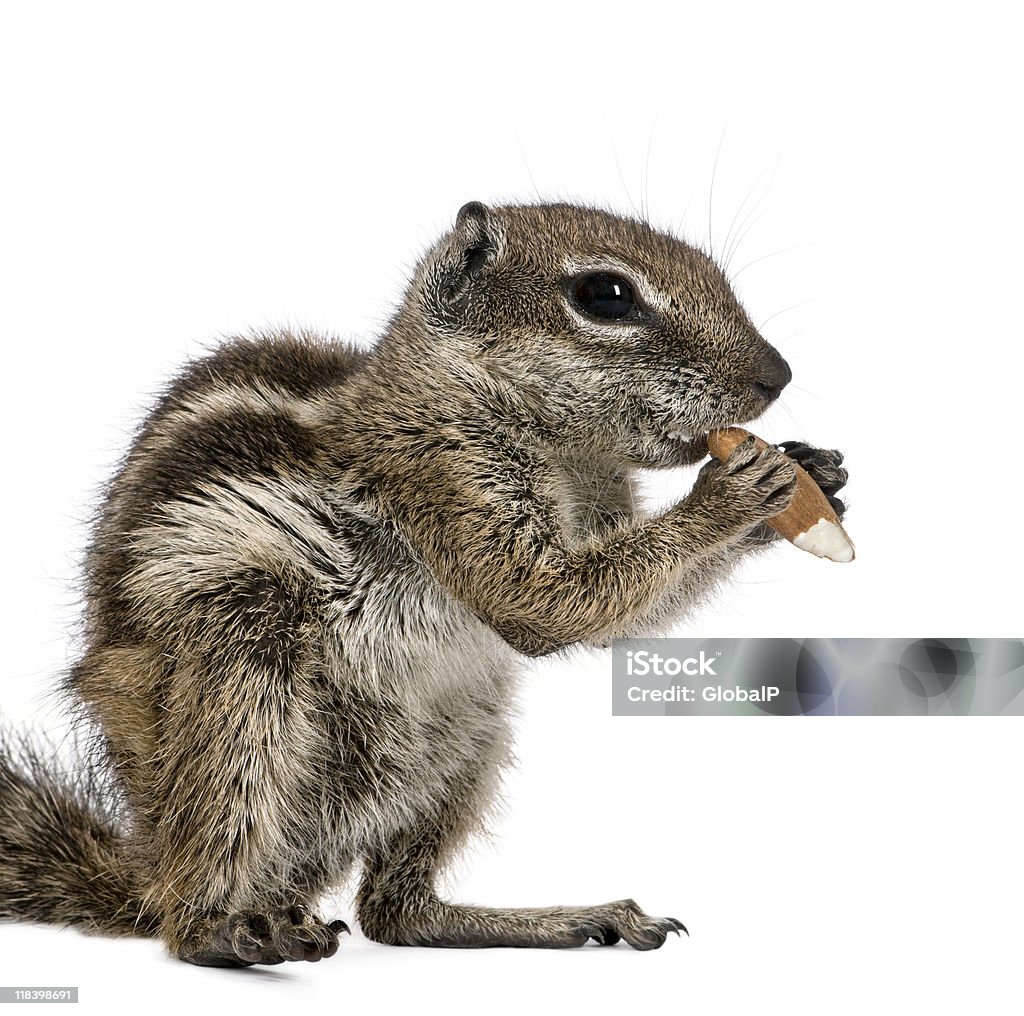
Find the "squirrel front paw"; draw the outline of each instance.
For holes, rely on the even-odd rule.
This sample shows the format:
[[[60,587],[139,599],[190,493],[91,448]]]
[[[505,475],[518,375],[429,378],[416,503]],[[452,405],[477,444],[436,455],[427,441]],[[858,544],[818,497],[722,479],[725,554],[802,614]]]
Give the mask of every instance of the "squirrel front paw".
[[[833,509],[841,521],[846,510],[846,504],[835,495],[844,487],[848,479],[848,471],[841,466],[845,458],[840,451],[833,449],[821,449],[799,441],[787,441],[778,446],[805,470],[824,493]]]
[[[759,448],[753,437],[741,442],[723,462],[712,460],[701,469],[688,501],[691,506],[696,502],[720,525],[723,521],[733,533],[747,532],[770,518],[782,513],[791,504],[796,488],[796,471],[793,460],[776,447]]]
[[[821,449],[801,441],[787,441],[777,446],[802,467],[822,490],[838,518],[842,520],[846,510],[846,503],[836,495],[845,485],[848,478],[847,470],[841,466],[844,460],[843,453],[833,449]],[[781,539],[779,533],[766,523],[761,523],[750,531],[746,538],[746,545],[752,547],[764,546]]]

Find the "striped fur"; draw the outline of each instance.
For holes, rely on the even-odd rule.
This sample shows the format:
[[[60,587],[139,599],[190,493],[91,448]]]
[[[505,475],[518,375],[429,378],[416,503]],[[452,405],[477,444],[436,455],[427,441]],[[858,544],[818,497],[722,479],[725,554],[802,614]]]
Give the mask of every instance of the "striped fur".
[[[510,753],[509,720],[519,659],[581,643],[602,644],[618,634],[666,628],[716,585],[741,555],[764,541],[760,523],[789,502],[793,469],[782,455],[741,449],[725,465],[705,468],[694,493],[657,518],[638,512],[630,475],[637,466],[670,466],[704,457],[704,441],[671,436],[752,418],[767,404],[752,383],[776,353],[757,334],[709,258],[642,223],[567,205],[489,209],[473,204],[423,259],[387,332],[369,353],[329,339],[283,333],[237,339],[188,366],[155,406],[109,488],[87,560],[87,646],[66,687],[102,736],[90,765],[107,776],[120,819],[46,772],[37,759],[0,764],[0,915],[76,924],[97,931],[161,935],[172,953],[190,962],[233,966],[331,955],[342,927],[312,913],[318,897],[357,863],[363,866],[358,918],[369,937],[396,944],[558,946],[625,940],[639,949],[659,946],[679,922],[646,916],[631,900],[596,907],[517,911],[458,906],[437,898],[436,873],[483,821]],[[607,263],[635,271],[658,317],[626,328],[582,321],[561,292],[565,265]]]

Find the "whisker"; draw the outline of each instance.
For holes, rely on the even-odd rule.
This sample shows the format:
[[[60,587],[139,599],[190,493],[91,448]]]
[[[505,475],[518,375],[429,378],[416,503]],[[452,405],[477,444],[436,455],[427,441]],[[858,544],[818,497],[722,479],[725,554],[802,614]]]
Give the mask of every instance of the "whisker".
[[[539,204],[543,202],[543,198],[538,188],[527,158],[525,150],[519,130],[517,121],[513,120],[513,128],[522,159]]]
[[[714,244],[712,223],[713,213],[713,201],[715,180],[720,156],[723,145],[727,127],[728,121],[727,119],[722,130],[713,165],[709,190],[708,211],[708,247],[710,256],[714,259]]]
[[[815,245],[811,243],[801,243],[763,255],[748,262],[730,276],[733,280],[750,267],[764,260],[785,254],[797,249],[813,246]]]
[[[815,298],[813,297],[789,306],[778,311],[763,320],[758,327],[759,331],[763,329],[766,324],[772,320],[784,314],[801,307],[814,302]]]
[[[781,402],[777,402],[775,405],[786,413],[792,421],[795,431],[799,432],[801,428],[795,416],[788,406]]]
[[[835,405],[813,391],[804,387],[791,382],[789,387],[816,400],[825,406],[831,409],[835,409]]]
[[[696,195],[702,183],[702,177],[694,184],[683,210],[682,215],[679,221],[679,226],[677,231],[680,236],[685,236],[688,232],[686,228],[686,217]]]
[[[742,244],[747,237],[763,218],[772,207],[770,203],[761,208],[759,204],[751,209],[741,225],[740,229],[734,242],[733,250],[729,256],[730,260],[739,249]],[[755,216],[752,220],[749,216]],[[728,262],[725,263],[727,268]]]
[[[616,147],[614,134],[607,111],[605,111],[605,120],[617,173],[620,183],[632,209],[637,218],[642,218],[640,211],[638,210],[627,185],[621,167]]]
[[[776,170],[781,157],[781,152],[774,160],[768,163],[758,176],[737,209],[726,235],[723,247],[724,268],[727,269],[737,249],[730,249],[730,240],[733,234],[733,230],[741,214],[758,186],[770,170],[772,175],[765,189],[754,204],[753,209],[756,210],[764,199],[774,179]]]
[[[642,206],[644,210],[644,219],[648,222],[650,213],[649,200],[649,170],[653,141],[658,119],[664,98],[664,91],[658,101],[652,118],[643,170],[641,175],[642,195]]]

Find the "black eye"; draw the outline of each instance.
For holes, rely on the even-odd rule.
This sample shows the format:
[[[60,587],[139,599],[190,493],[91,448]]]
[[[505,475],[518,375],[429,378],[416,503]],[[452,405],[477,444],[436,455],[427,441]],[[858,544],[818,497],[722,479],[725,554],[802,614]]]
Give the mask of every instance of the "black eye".
[[[621,276],[605,272],[600,272],[577,277],[569,283],[569,291],[573,301],[581,311],[594,318],[613,320],[619,320],[633,316],[637,313],[637,304],[631,285]]]

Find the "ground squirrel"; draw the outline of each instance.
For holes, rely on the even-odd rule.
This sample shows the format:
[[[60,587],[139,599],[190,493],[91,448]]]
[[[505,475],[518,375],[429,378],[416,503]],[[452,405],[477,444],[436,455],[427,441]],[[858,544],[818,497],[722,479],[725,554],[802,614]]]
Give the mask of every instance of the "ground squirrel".
[[[725,463],[708,462],[689,495],[658,516],[643,515],[634,504],[633,471],[697,462],[705,456],[707,430],[759,416],[791,379],[788,364],[758,333],[711,257],[646,223],[568,204],[495,207],[472,202],[420,263],[385,333],[370,351],[310,335],[282,333],[239,338],[187,366],[152,411],[107,491],[87,558],[86,644],[65,685],[98,738],[84,775],[74,780],[53,773],[40,751],[10,737],[0,760],[0,916],[72,924],[103,933],[160,935],[173,955],[197,964],[235,966],[331,956],[346,925],[316,917],[317,899],[355,865],[362,865],[356,915],[367,937],[404,945],[564,947],[623,940],[640,950],[660,946],[679,921],[647,916],[631,899],[592,907],[495,909],[444,902],[434,889],[437,872],[479,824],[509,756],[508,712],[520,658],[670,627],[749,551],[775,538],[763,521],[787,507],[795,484],[791,458],[741,445]],[[847,479],[839,454],[799,444],[789,449],[832,497]]]

